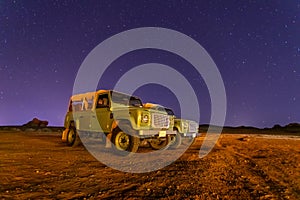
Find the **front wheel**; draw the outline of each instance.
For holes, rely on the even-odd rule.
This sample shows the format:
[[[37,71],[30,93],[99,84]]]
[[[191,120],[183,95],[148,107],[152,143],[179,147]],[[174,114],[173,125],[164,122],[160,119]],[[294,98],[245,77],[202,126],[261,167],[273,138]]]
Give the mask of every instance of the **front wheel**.
[[[181,145],[182,141],[182,137],[180,133],[178,132],[177,131],[176,135],[172,136],[171,141],[170,148],[175,149],[179,147]]]
[[[113,134],[112,137],[113,148],[115,149],[117,153],[123,155],[127,155],[132,152],[134,153],[137,152],[139,146],[140,140],[138,137],[134,136],[134,131],[129,125],[125,125],[121,128],[125,130],[122,130],[119,128],[116,129]]]

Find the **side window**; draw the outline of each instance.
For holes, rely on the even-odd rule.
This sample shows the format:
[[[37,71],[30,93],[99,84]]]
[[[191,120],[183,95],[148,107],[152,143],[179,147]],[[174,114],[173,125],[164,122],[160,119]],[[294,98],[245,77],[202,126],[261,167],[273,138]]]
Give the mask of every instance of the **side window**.
[[[90,98],[92,99],[88,99],[88,110],[92,109],[94,100],[94,97]]]
[[[75,110],[75,112],[83,110],[82,109],[82,103],[84,102],[80,101],[71,101],[71,106],[70,105],[69,110],[70,108],[71,107],[71,109],[74,113]]]
[[[84,97],[83,102],[82,110],[91,110],[92,108],[93,102],[93,98],[89,99],[85,98]]]
[[[100,108],[109,107],[108,94],[102,94],[104,95],[99,95],[97,102],[96,108]]]
[[[88,102],[86,98],[84,98],[83,101],[82,106],[82,110],[87,110],[88,108]]]

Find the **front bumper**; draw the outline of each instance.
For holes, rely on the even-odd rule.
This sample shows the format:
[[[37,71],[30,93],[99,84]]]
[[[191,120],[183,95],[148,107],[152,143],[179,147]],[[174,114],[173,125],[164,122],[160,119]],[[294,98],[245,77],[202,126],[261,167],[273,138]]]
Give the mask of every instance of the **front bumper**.
[[[140,137],[141,136],[152,136],[159,135],[159,137],[166,137],[166,135],[176,135],[177,132],[172,130],[140,130],[138,132]]]

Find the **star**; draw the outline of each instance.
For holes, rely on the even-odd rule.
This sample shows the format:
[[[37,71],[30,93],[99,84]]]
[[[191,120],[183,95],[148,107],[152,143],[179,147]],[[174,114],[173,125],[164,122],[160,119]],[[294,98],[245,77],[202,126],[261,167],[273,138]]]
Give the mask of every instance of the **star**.
[[[4,109],[0,111],[8,118],[7,122],[20,121],[28,121],[21,116],[33,114],[29,96],[36,99],[40,96],[48,96],[50,90],[53,96],[59,96],[63,99],[68,99],[79,69],[91,50],[104,41],[123,31],[140,27],[151,27],[156,26],[180,32],[200,44],[217,66],[225,86],[228,99],[228,113],[234,113],[238,110],[248,110],[244,115],[253,116],[253,126],[272,126],[276,116],[281,112],[281,123],[287,123],[287,117],[292,115],[296,119],[300,119],[300,114],[291,103],[295,104],[299,97],[295,94],[300,81],[299,65],[300,49],[298,32],[299,2],[279,1],[275,3],[254,1],[247,1],[235,3],[214,1],[200,2],[191,0],[187,3],[184,1],[169,3],[162,2],[155,4],[149,1],[133,4],[122,2],[87,2],[81,5],[60,1],[39,2],[26,4],[18,1],[4,1],[0,7],[0,20],[2,24],[0,30],[0,74],[1,78],[0,91],[5,91],[5,96],[0,102],[8,107],[15,101],[7,97],[14,96],[17,91],[24,105],[24,110],[17,117],[10,114],[20,111]],[[202,88],[206,83],[197,79],[189,60],[174,53],[162,50],[158,52],[150,52],[145,48],[125,54],[113,60],[103,76],[104,82],[99,81],[99,86],[109,88],[115,84],[123,73],[138,65],[155,62],[165,64],[173,67],[189,80],[196,92],[197,98],[202,99],[206,102],[210,101],[210,92]],[[53,124],[62,125],[63,120],[57,121],[57,115],[62,119],[65,114],[65,102],[61,101],[47,101],[50,108],[56,107],[58,111],[48,112],[47,118]],[[227,117],[228,125],[240,125],[245,122],[239,119],[239,115],[229,115]],[[176,108],[169,98],[161,96],[155,99],[157,103],[166,102],[166,106]],[[204,123],[209,123],[211,114],[205,106],[202,113]],[[171,46],[180,49],[186,45],[173,40]],[[196,59],[202,59],[193,48],[189,47],[191,52]],[[145,92],[141,98],[151,98],[150,92]],[[281,98],[283,90],[287,98]],[[106,58],[105,52],[98,57]],[[134,44],[138,41],[127,41]],[[157,89],[159,94],[164,94]],[[40,102],[33,106],[39,106]],[[256,106],[251,112],[248,111]]]

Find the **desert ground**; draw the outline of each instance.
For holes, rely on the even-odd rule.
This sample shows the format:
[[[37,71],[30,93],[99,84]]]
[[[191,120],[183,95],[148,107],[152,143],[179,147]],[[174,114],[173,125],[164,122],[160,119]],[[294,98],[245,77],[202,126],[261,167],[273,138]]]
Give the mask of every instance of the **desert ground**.
[[[176,161],[170,165],[154,172],[144,173],[126,173],[108,167],[97,160],[83,146],[69,147],[61,142],[61,132],[19,131],[0,131],[0,199],[296,199],[300,199],[300,136],[290,136],[251,134],[229,134],[223,133],[212,151],[205,158],[199,158],[199,150],[205,135],[200,135],[183,155]]]

